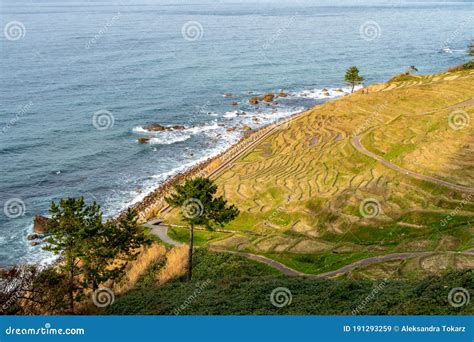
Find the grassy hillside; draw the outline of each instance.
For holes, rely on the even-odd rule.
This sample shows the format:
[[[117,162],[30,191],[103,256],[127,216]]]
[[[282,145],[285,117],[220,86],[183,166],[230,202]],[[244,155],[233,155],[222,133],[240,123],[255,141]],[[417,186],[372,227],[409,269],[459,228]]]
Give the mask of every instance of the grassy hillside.
[[[197,264],[193,282],[189,283],[177,279],[161,286],[142,280],[137,288],[116,298],[113,305],[100,313],[108,314],[147,315],[215,315],[238,314],[294,315],[376,314],[426,314],[465,315],[474,313],[472,304],[456,308],[448,304],[448,293],[453,287],[474,288],[474,271],[469,271],[448,273],[441,276],[431,276],[425,279],[403,280],[355,280],[348,277],[338,280],[316,279],[276,275],[274,270],[248,260],[226,254],[210,253],[200,249],[196,256]],[[282,286],[291,292],[291,301],[282,307],[275,307],[271,301],[271,292]]]
[[[215,233],[198,232],[197,239],[198,245],[253,253],[267,256],[302,272],[316,274],[337,269],[354,261],[374,256],[400,252],[445,251],[462,251],[473,247],[472,235],[474,231],[474,206],[471,199],[472,193],[457,190],[428,181],[418,179],[389,167],[357,150],[352,143],[353,137],[359,137],[363,146],[369,151],[407,170],[466,187],[474,187],[474,140],[472,126],[469,121],[474,114],[474,104],[459,105],[474,98],[474,71],[465,71],[415,77],[368,87],[369,94],[361,92],[329,102],[308,111],[289,123],[282,126],[248,153],[240,158],[217,177],[216,181],[222,194],[240,209],[241,215],[225,228],[232,233]],[[185,229],[176,228],[169,234],[178,240],[185,240]],[[177,211],[173,211],[165,218],[170,222],[180,224]],[[455,268],[472,268],[472,257],[469,262]]]

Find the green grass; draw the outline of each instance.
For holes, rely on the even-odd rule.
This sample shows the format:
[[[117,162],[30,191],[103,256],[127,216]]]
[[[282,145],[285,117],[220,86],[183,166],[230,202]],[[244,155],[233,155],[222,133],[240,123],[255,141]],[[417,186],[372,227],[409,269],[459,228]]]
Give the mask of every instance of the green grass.
[[[350,232],[343,235],[332,233],[326,233],[321,237],[325,240],[332,242],[349,242],[361,245],[370,246],[382,246],[386,247],[390,250],[403,243],[421,239],[432,241],[431,247],[434,248],[443,236],[452,236],[460,239],[460,246],[455,250],[464,250],[472,246],[472,237],[468,230],[470,224],[474,219],[472,216],[454,216],[447,222],[445,226],[441,225],[442,220],[446,218],[446,214],[437,213],[415,212],[411,212],[396,218],[394,223],[387,224],[387,223],[367,226],[355,225],[351,227]],[[397,222],[402,222],[420,225],[423,227],[416,228],[399,225]]]
[[[416,145],[414,144],[397,144],[393,146],[392,146],[391,150],[387,152],[384,156],[385,159],[390,160],[396,159],[397,157],[405,155],[410,152],[414,151],[416,149]]]
[[[348,315],[372,294],[373,288],[380,285],[382,281],[340,279],[332,280],[282,276],[265,266],[245,259],[230,255],[213,253],[199,250],[196,255],[196,263],[193,282],[188,282],[178,279],[161,286],[155,285],[137,288],[117,297],[113,305],[100,313],[114,315],[278,315]],[[456,308],[449,305],[447,298],[449,291],[455,287],[462,287],[471,291],[474,287],[474,271],[455,272],[423,279],[386,281],[381,291],[363,307],[359,307],[359,315],[414,315],[427,314],[450,315],[466,315],[474,313],[472,304]],[[271,292],[278,287],[285,287],[291,292],[292,300],[290,305],[279,308],[272,305],[270,300]]]
[[[378,255],[377,253],[369,252],[333,253],[335,252],[322,252],[324,253],[312,254],[302,254],[278,253],[265,254],[265,256],[280,262],[285,265],[304,273],[311,274],[317,274],[335,270],[359,260]]]
[[[198,230],[194,229],[194,242],[195,246],[203,246],[212,241],[230,235],[226,233],[211,231]],[[187,228],[183,227],[171,227],[168,231],[168,236],[174,240],[183,243],[187,243],[189,238],[189,232]]]

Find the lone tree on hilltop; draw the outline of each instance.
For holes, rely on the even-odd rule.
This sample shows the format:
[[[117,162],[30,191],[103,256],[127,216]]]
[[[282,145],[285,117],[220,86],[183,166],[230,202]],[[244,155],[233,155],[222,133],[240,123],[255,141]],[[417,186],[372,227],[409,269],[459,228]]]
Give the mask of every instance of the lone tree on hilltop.
[[[227,206],[227,202],[222,196],[216,197],[217,187],[211,180],[207,178],[199,177],[187,180],[184,184],[175,186],[175,193],[165,198],[166,202],[171,206],[176,208],[180,207],[183,220],[189,224],[189,247],[187,271],[187,280],[190,281],[192,277],[193,259],[193,233],[195,225],[204,225],[208,230],[212,230],[216,226],[221,226],[233,220],[238,216],[239,212],[238,208],[234,205]]]
[[[359,84],[364,81],[364,77],[360,76],[358,68],[355,66],[351,66],[351,67],[347,69],[345,76],[345,81],[352,86],[351,93],[353,93],[355,86]]]
[[[410,74],[416,72],[418,72],[418,68],[417,70],[416,66],[412,65],[408,67],[406,71],[406,74]]]

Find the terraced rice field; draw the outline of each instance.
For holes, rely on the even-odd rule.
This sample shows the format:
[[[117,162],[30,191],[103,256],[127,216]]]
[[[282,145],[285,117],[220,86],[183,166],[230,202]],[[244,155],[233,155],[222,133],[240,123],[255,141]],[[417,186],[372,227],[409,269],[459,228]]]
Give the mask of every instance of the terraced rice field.
[[[224,229],[234,232],[200,237],[201,245],[244,251],[267,256],[302,272],[316,274],[336,269],[354,261],[373,256],[399,252],[436,251],[462,251],[473,247],[474,219],[473,193],[454,189],[428,181],[417,179],[408,174],[393,169],[357,150],[350,141],[357,136],[365,148],[404,169],[470,188],[474,188],[474,138],[470,118],[474,117],[473,101],[461,104],[474,98],[474,71],[457,72],[414,77],[408,81],[368,86],[368,93],[359,92],[313,108],[278,129],[254,148],[229,166],[215,179],[221,193],[241,210],[241,215]],[[179,223],[178,215],[174,209],[167,218],[170,222]]]

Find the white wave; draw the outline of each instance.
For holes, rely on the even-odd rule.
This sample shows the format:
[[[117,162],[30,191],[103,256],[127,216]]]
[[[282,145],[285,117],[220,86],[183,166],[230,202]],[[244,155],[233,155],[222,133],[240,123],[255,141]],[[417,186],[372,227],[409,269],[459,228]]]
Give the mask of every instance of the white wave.
[[[212,124],[196,126],[186,129],[182,132],[190,133],[191,134],[195,134],[206,131],[213,130],[220,128],[220,127],[217,122],[213,122]]]
[[[150,144],[154,144],[167,145],[171,144],[188,140],[192,136],[188,135],[181,135],[183,134],[177,135],[165,134],[165,135],[158,137],[151,138],[149,141]]]
[[[223,117],[228,118],[233,118],[239,116],[239,112],[237,111],[230,111],[226,112],[223,116]]]
[[[192,127],[189,128],[185,126],[185,129],[178,129],[172,130],[174,129],[159,131],[151,131],[147,130],[142,126],[138,126],[133,128],[132,131],[137,133],[141,133],[158,135],[162,135],[172,133],[182,132],[186,133],[193,134],[199,133],[203,131],[211,130],[219,128],[218,123],[216,122],[211,123],[213,124],[204,124]]]
[[[145,129],[141,126],[136,126],[138,127],[134,127],[132,130],[133,132],[140,133],[147,133],[151,132]]]
[[[449,54],[458,53],[464,53],[467,51],[464,49],[452,49],[448,47],[446,47],[442,49],[442,51]]]
[[[320,89],[318,88],[305,90],[297,92],[291,93],[290,97],[295,97],[315,99],[329,99],[338,97],[346,95],[351,92],[351,87],[343,87],[341,88],[326,88]],[[354,89],[355,91],[363,88],[363,85],[357,85]]]

